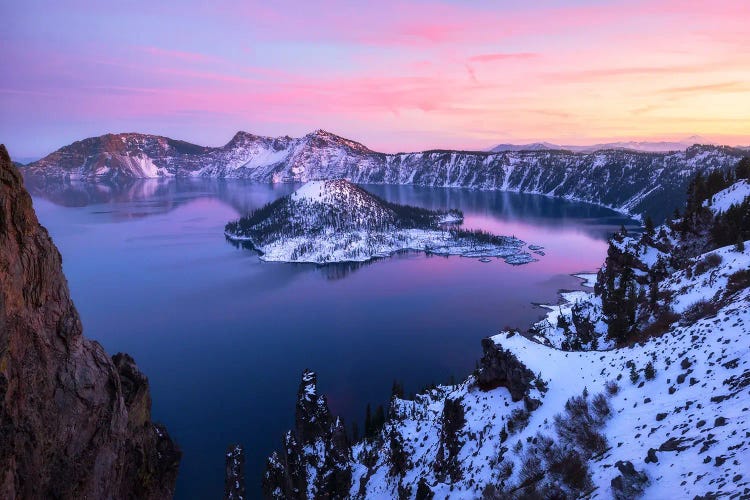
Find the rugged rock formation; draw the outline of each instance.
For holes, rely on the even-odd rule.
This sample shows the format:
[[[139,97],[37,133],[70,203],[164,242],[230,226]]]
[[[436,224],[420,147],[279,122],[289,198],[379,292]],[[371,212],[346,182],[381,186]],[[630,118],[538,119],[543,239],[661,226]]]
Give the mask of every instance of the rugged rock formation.
[[[244,500],[245,496],[245,471],[244,473],[245,459],[244,449],[241,445],[233,444],[228,447],[226,454],[225,491],[224,496],[225,500]]]
[[[129,356],[120,353],[111,360],[100,345],[83,337],[80,319],[70,297],[61,265],[61,257],[45,229],[39,224],[19,173],[12,165],[5,146],[0,146],[0,498],[169,498],[173,494],[180,454],[165,428],[151,421],[148,382]]]
[[[480,360],[480,367],[476,374],[477,384],[481,390],[486,391],[501,387],[507,388],[511,395],[513,401],[519,401],[527,394],[535,377],[533,373],[511,353],[506,351],[490,339],[482,339],[483,356]]]
[[[111,179],[158,177],[189,177],[242,178],[260,182],[306,182],[310,180],[343,178],[356,183],[377,183],[464,187],[538,193],[600,204],[635,214],[648,214],[660,221],[684,203],[687,183],[695,173],[729,168],[747,153],[743,150],[718,146],[692,146],[684,151],[665,153],[647,153],[629,150],[610,149],[587,153],[575,153],[563,150],[484,152],[450,151],[437,150],[414,153],[385,154],[372,151],[363,145],[319,129],[301,138],[279,137],[263,137],[239,131],[226,145],[217,148],[203,147],[163,137],[143,134],[110,134],[73,143],[24,168],[30,175],[59,179]]]
[[[266,498],[282,499],[323,498],[344,498],[348,496],[351,483],[351,450],[342,420],[332,416],[328,407],[325,396],[317,395],[317,382],[315,373],[305,369],[297,396],[295,423],[295,431],[287,432],[281,452],[274,452],[268,460],[266,472],[263,479],[263,493]]]

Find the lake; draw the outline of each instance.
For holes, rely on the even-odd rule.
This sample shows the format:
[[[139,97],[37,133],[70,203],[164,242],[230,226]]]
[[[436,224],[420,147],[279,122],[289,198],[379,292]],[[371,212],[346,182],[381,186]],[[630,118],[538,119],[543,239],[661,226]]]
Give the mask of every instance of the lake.
[[[219,498],[223,493],[224,452],[230,442],[245,444],[248,494],[257,496],[265,458],[280,445],[285,431],[293,426],[295,399],[301,373],[306,367],[317,371],[320,391],[327,395],[332,412],[362,425],[366,403],[387,403],[394,378],[403,382],[408,394],[430,384],[465,378],[481,355],[480,340],[507,326],[525,328],[544,314],[534,303],[556,303],[558,290],[580,288],[580,281],[570,274],[598,269],[606,255],[606,238],[622,224],[635,228],[635,222],[605,208],[535,195],[409,186],[362,186],[391,201],[433,208],[459,208],[465,212],[465,226],[517,237],[544,247],[545,255],[529,265],[511,266],[498,259],[485,264],[474,259],[407,253],[359,266],[264,263],[252,251],[237,248],[224,240],[224,223],[292,191],[295,185],[264,185],[233,181],[191,180],[165,181],[149,180],[118,187],[95,185],[31,187],[39,220],[48,228],[63,257],[63,266],[87,336],[102,343],[108,353],[129,352],[150,380],[154,419],[165,424],[184,452],[176,494],[178,498]]]

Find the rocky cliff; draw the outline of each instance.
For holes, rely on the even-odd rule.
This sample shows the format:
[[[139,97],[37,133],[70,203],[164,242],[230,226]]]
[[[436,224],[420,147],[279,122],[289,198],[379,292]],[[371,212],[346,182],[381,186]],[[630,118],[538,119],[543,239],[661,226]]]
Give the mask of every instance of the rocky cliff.
[[[29,175],[49,179],[119,180],[125,178],[184,177],[240,178],[260,182],[304,182],[315,180],[343,178],[355,183],[402,184],[442,187],[460,187],[542,194],[599,204],[637,215],[647,214],[660,221],[685,202],[684,192],[688,182],[696,173],[729,168],[748,152],[728,147],[694,145],[683,151],[648,153],[630,150],[611,149],[585,153],[557,150],[481,152],[437,150],[413,153],[386,154],[373,151],[361,144],[318,129],[301,138],[265,137],[239,132],[222,147],[203,147],[163,137],[143,134],[110,134],[73,143],[24,168]]]
[[[20,174],[11,163],[7,150],[0,144],[0,437],[0,498],[168,498],[172,496],[181,454],[163,426],[151,422],[148,381],[128,354],[118,354],[110,358],[99,343],[83,338],[80,318],[71,300],[61,265],[61,257],[44,227],[39,224]]]

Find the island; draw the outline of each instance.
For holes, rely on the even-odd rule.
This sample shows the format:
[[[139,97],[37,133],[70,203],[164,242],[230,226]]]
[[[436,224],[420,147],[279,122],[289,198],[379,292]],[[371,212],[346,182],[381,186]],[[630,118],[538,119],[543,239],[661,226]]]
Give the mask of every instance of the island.
[[[260,258],[265,261],[327,264],[341,262],[361,262],[403,251],[420,251],[436,255],[455,255],[482,259],[499,258],[512,265],[526,264],[537,260],[525,249],[525,242],[512,236],[494,235],[481,230],[462,229],[463,213],[458,210],[437,211],[389,202],[344,179],[310,181],[291,194],[266,205],[225,226],[225,235],[230,241],[246,243],[260,254]]]

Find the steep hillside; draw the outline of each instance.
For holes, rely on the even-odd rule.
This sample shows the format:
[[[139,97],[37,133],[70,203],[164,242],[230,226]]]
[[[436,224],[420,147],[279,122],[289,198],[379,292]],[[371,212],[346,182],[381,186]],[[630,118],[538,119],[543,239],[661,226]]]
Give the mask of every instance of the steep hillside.
[[[364,438],[350,444],[332,430],[344,425],[330,414],[324,398],[318,396],[313,373],[305,372],[299,398],[315,394],[316,413],[297,411],[297,429],[286,436],[283,451],[269,458],[263,489],[268,498],[618,498],[736,498],[750,495],[750,480],[745,469],[750,457],[750,257],[750,197],[742,196],[750,171],[744,162],[729,174],[695,178],[690,184],[686,211],[660,228],[649,224],[638,238],[622,233],[613,238],[605,264],[598,274],[594,291],[566,294],[564,303],[551,307],[547,318],[525,332],[508,331],[482,341],[483,355],[476,371],[461,384],[435,387],[407,400],[396,385],[386,415],[366,420]],[[309,428],[319,414],[327,415],[322,426]]]
[[[11,164],[5,146],[0,147],[0,498],[170,498],[173,494],[180,454],[164,427],[152,422],[148,381],[128,354],[117,354],[111,359],[99,344],[83,337],[81,323],[62,272],[60,255],[44,228],[39,224],[19,173]]]
[[[261,182],[305,182],[312,180],[343,178],[355,183],[385,183],[494,189],[542,194],[595,203],[637,215],[648,214],[660,221],[683,203],[686,184],[696,173],[728,168],[747,153],[741,150],[717,146],[692,146],[683,151],[667,153],[649,153],[618,149],[581,153],[559,150],[482,152],[451,151],[387,154],[374,152],[360,144],[324,131],[319,130],[300,138],[270,138],[239,132],[225,146],[214,148],[202,147],[162,137],[139,134],[112,134],[73,143],[24,168],[27,175],[55,179],[115,180],[125,178],[202,176],[224,178],[241,178]]]
[[[343,179],[319,181],[310,181],[290,195],[279,199],[226,226],[225,232],[228,239],[238,242],[246,242],[262,254],[262,259],[272,261],[325,263],[363,261],[405,250],[423,251],[434,254],[485,258],[500,257],[513,264],[522,264],[534,261],[530,254],[522,250],[523,242],[513,237],[491,235],[485,232],[461,230],[458,226],[464,218],[460,210],[436,211],[388,202]]]

